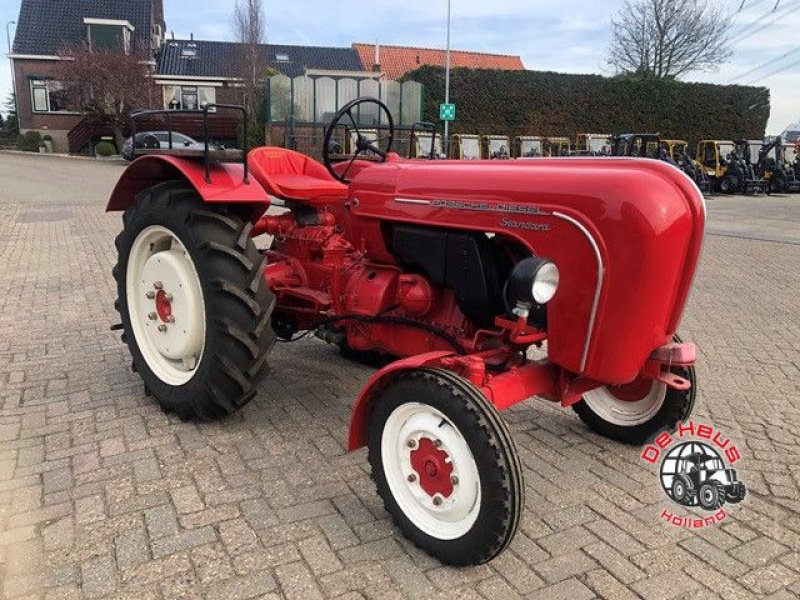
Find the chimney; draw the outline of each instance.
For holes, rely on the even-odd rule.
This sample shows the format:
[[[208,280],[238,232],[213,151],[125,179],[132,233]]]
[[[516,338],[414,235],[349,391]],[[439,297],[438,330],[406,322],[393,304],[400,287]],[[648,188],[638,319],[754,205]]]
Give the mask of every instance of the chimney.
[[[381,72],[380,46],[376,39],[375,50],[375,55],[374,59],[373,72]]]
[[[194,38],[193,33],[194,32],[190,33],[190,41],[194,41]]]

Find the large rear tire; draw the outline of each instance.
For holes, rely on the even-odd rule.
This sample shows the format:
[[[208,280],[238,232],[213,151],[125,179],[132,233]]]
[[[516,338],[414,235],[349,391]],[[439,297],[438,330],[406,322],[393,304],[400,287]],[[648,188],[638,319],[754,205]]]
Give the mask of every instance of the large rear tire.
[[[520,462],[510,434],[496,410],[473,385],[452,373],[436,369],[421,369],[398,374],[381,390],[374,402],[369,424],[369,459],[378,492],[394,522],[412,542],[448,565],[473,565],[487,562],[504,550],[515,536],[524,504],[524,487]]]
[[[116,305],[122,320],[123,338],[133,357],[133,367],[141,376],[147,392],[157,400],[164,411],[174,413],[183,419],[213,420],[230,414],[250,401],[256,393],[256,386],[268,369],[266,359],[275,339],[269,322],[275,300],[264,279],[265,258],[256,248],[250,236],[251,224],[228,207],[206,205],[186,182],[167,182],[141,192],[123,215],[124,228],[117,238],[118,262],[113,271],[117,283],[119,298]]]

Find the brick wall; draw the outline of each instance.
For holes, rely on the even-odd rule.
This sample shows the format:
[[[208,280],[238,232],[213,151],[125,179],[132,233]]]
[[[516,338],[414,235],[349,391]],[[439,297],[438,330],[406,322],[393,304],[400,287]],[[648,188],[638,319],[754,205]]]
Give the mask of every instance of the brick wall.
[[[57,61],[14,59],[14,67],[20,128],[23,133],[30,130],[39,131],[42,135],[49,134],[54,138],[54,151],[59,152],[68,152],[67,134],[82,118],[81,114],[59,113],[34,113],[32,108],[30,80],[51,76],[54,74]]]

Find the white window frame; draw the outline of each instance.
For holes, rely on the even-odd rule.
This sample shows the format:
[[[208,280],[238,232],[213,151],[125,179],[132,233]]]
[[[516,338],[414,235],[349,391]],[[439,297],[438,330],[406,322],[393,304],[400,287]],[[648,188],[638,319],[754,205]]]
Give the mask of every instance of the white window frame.
[[[119,26],[122,30],[123,50],[126,55],[130,54],[132,42],[132,35],[136,28],[127,20],[122,20],[95,18],[84,18],[83,21],[87,28],[87,37],[90,49],[92,48],[91,29],[91,25],[110,26]]]
[[[34,114],[79,114],[74,111],[66,110],[57,110],[55,111],[51,109],[49,83],[60,83],[55,80],[49,79],[29,79],[29,85],[31,105],[31,109]],[[44,99],[46,108],[44,110],[36,108],[36,90],[43,90],[45,94]]]
[[[211,104],[216,104],[216,93],[218,85],[211,85],[206,82],[201,82],[183,81],[179,83],[168,83],[164,82],[163,91],[164,105],[166,109],[172,109],[168,101],[173,98],[168,96],[166,88],[177,88],[178,91],[174,98],[180,98],[180,107],[183,108],[183,97],[185,92],[183,88],[192,88],[194,92],[189,91],[188,93],[194,93],[197,97],[197,110],[202,110],[201,95],[201,88],[205,89],[205,95],[211,97]],[[216,112],[216,109],[212,108],[209,112]]]

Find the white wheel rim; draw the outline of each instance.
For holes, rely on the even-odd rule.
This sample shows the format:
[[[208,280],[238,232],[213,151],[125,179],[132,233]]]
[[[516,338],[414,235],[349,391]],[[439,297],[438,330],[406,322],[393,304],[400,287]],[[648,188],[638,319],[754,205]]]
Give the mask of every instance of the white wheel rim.
[[[126,272],[126,297],[131,325],[139,349],[150,370],[164,383],[174,386],[183,385],[193,377],[201,361],[206,335],[205,307],[201,283],[191,256],[176,234],[162,226],[149,226],[138,234],[131,248]]]
[[[649,390],[641,399],[635,401],[623,400],[615,396],[609,388],[604,386],[584,393],[583,399],[592,411],[599,417],[612,424],[625,427],[637,426],[647,422],[655,416],[662,406],[666,397],[667,385],[654,379]]]
[[[401,405],[392,412],[385,424],[381,439],[382,467],[391,492],[400,509],[413,524],[427,535],[442,540],[453,540],[461,537],[470,531],[479,516],[481,500],[480,479],[476,462],[466,440],[452,422],[441,412],[429,405],[411,402]],[[421,473],[413,468],[426,458],[432,458],[441,469],[443,461],[447,466],[438,472],[437,477],[430,477],[431,470]],[[432,495],[422,487],[429,487],[434,481],[446,488],[444,477],[450,479],[452,491],[448,494],[438,492]],[[424,461],[428,467],[431,461]]]

